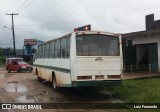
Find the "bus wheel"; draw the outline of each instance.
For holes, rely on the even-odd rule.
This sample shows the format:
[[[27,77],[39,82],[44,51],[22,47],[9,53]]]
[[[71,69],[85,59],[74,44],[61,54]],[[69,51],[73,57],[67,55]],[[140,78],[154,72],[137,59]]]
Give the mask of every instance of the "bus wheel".
[[[52,81],[53,90],[56,92],[60,91],[59,90],[59,88],[57,86],[56,78],[57,77],[53,76]]]

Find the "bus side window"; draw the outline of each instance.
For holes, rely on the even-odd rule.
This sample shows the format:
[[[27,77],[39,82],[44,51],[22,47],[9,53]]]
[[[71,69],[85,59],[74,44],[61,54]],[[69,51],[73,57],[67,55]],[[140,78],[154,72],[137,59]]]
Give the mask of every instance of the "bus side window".
[[[65,58],[67,56],[65,55],[67,40],[66,42],[66,38],[63,38],[61,42],[61,50],[62,58]]]
[[[59,39],[58,44],[57,53],[58,51],[58,58],[61,58],[61,39]]]
[[[44,55],[43,53],[44,56],[42,57],[46,58],[47,51],[46,50],[46,44],[45,42],[43,51]]]
[[[71,37],[67,38],[67,45],[65,55],[66,53],[66,58],[69,58],[70,54],[70,38]]]
[[[41,58],[39,56],[39,49],[40,47],[38,45],[37,52],[37,58]]]
[[[52,58],[52,48],[53,50],[52,46],[52,42],[48,43],[50,44],[50,47],[49,58]]]
[[[57,52],[58,48],[58,41],[55,41],[55,45],[54,52],[54,57],[57,58],[58,56],[58,50]]]
[[[44,45],[42,45],[42,58],[44,58]]]
[[[50,53],[49,45],[51,44],[47,43],[46,46],[46,58],[49,58],[49,51]]]
[[[47,58],[47,44],[45,44],[44,49],[44,58]]]

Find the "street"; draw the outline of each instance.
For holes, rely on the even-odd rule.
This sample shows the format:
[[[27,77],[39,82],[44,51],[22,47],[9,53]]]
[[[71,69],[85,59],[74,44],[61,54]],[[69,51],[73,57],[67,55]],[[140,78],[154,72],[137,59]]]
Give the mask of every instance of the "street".
[[[99,90],[91,88],[85,89],[86,90],[80,89],[75,89],[71,88],[63,89],[59,92],[54,92],[52,89],[52,84],[44,81],[41,81],[41,82],[37,80],[37,76],[33,75],[32,74],[32,73],[25,72],[23,73],[19,73],[15,72],[7,73],[5,69],[1,69],[0,74],[0,103],[121,103],[121,101],[116,99],[117,98],[113,98],[111,94],[105,90]],[[0,110],[0,112],[29,112],[27,111],[33,112],[37,111],[38,112],[42,112],[45,110],[11,110],[13,111],[7,110]],[[74,109],[64,109],[60,107],[59,108],[61,109],[52,109],[52,111],[53,112],[53,110],[58,111],[75,111]],[[96,112],[98,110],[96,109],[76,109],[76,111],[93,111],[95,110]],[[98,111],[100,111],[102,112],[107,110],[100,109]],[[87,108],[87,106],[83,108]]]

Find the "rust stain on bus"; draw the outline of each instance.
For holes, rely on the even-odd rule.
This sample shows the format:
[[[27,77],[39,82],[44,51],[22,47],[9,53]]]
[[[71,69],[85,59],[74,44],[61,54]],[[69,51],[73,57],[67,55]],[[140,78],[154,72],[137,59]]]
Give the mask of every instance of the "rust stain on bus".
[[[44,80],[52,82],[52,72],[54,71],[51,70],[47,70],[43,68],[37,68],[38,74],[37,75],[43,79],[46,79]],[[60,75],[62,74],[56,71],[53,72],[55,72],[56,76],[56,81],[59,86],[60,84],[61,86],[62,82]],[[35,73],[35,75],[36,75],[36,74]]]

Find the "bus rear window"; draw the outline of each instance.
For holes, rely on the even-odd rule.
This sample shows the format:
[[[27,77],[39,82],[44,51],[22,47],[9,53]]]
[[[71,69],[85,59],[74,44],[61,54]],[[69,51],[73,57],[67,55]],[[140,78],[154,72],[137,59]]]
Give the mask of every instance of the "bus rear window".
[[[87,35],[77,35],[76,38],[76,48],[77,56],[119,56],[120,54],[119,38],[117,37],[106,35],[99,35],[93,34],[89,35],[85,34]]]

